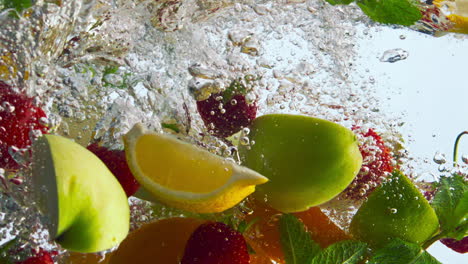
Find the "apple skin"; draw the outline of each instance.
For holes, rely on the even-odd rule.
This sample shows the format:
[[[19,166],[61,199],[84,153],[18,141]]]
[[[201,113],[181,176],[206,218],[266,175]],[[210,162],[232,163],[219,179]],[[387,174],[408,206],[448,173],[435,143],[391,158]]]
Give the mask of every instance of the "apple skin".
[[[269,178],[269,182],[258,186],[254,196],[260,199],[265,199],[270,206],[282,212],[293,212],[304,211],[313,206],[317,206],[330,200],[344,190],[352,181],[360,170],[362,162],[362,157],[359,150],[356,136],[352,131],[338,124],[325,120],[306,116],[283,114],[269,114],[257,118],[251,123],[249,139],[256,142],[250,146],[239,145],[239,153],[243,165],[256,171]]]
[[[48,219],[47,224],[49,231],[50,237],[67,249],[73,251],[84,253],[98,252],[114,247],[126,237],[129,229],[130,213],[127,196],[119,183],[102,161],[91,152],[73,141],[63,137],[54,135],[46,135],[33,142],[33,189],[40,209]]]
[[[438,218],[434,210],[429,203],[408,178],[398,171],[394,171],[393,175],[384,183],[375,190],[362,205],[353,218],[350,227],[350,232],[355,238],[368,243],[372,247],[377,249],[383,247],[394,238],[399,238],[417,244],[421,244],[425,241],[433,236],[439,229],[439,223]]]

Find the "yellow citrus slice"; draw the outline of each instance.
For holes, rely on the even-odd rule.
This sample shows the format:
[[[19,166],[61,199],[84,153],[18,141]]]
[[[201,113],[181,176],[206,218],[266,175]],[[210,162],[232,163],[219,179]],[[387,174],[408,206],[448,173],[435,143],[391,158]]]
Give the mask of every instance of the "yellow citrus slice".
[[[136,124],[124,137],[125,148],[128,164],[137,181],[157,200],[174,207],[192,212],[203,213],[209,213],[220,212],[233,207],[254,191],[256,185],[268,182],[267,178],[252,170],[238,165],[198,147],[178,139],[171,135],[147,131],[141,124]]]

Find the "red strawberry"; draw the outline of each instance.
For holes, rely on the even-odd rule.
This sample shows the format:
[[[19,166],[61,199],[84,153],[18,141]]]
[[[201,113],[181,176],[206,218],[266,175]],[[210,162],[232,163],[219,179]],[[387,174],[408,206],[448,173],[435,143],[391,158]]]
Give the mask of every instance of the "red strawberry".
[[[125,153],[123,150],[110,150],[105,147],[100,146],[96,142],[86,147],[98,157],[99,157],[103,162],[115,176],[119,182],[122,186],[128,197],[134,194],[138,189],[140,185],[136,180],[130,170],[127,163]]]
[[[14,92],[10,86],[0,80],[0,168],[15,170],[19,168],[19,166],[10,155],[8,151],[9,147],[25,148],[31,146],[30,134],[35,130],[39,130],[43,133],[48,132],[48,127],[40,122],[40,118],[46,118],[46,115],[44,111],[33,103],[33,99],[28,97],[25,95]]]
[[[381,137],[372,129],[368,129],[368,132],[359,132],[365,140],[359,147],[363,160],[363,164],[361,170],[353,181],[344,192],[346,197],[357,200],[367,197],[382,181],[386,177],[388,173],[390,173],[394,170],[392,163],[393,158]],[[360,128],[358,127],[353,127],[354,132]]]
[[[25,260],[20,262],[17,262],[17,264],[54,264],[54,262],[52,258],[52,255],[56,255],[57,254],[56,252],[50,253],[42,249],[40,249],[39,252],[36,253],[36,255]]]
[[[468,251],[468,236],[467,236],[462,239],[458,241],[458,240],[450,238],[441,239],[440,242],[442,243],[453,250],[459,253],[467,253]]]
[[[246,264],[250,263],[250,258],[249,256],[246,242],[242,234],[232,229],[228,226],[222,223],[216,222],[208,222],[200,226],[193,232],[186,245],[184,255],[180,264]]]
[[[224,92],[212,94],[209,98],[205,100],[197,101],[197,109],[205,125],[215,136],[223,138],[228,137],[239,131],[244,127],[249,126],[252,121],[256,117],[257,107],[256,102],[248,103],[245,96],[246,92],[245,86],[238,81],[234,81]]]

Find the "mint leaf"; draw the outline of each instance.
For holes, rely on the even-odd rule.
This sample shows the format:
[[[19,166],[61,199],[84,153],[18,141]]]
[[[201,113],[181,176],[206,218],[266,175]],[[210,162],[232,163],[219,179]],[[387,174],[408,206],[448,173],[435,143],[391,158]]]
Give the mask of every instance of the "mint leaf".
[[[320,246],[312,240],[311,236],[306,230],[304,224],[301,222],[294,216],[290,214],[285,214],[281,216],[279,222],[280,236],[280,240],[285,256],[286,264],[301,264],[310,263],[311,259],[318,254],[321,250]]]
[[[422,14],[416,5],[410,0],[358,0],[357,4],[362,10],[368,16],[375,21],[387,24],[398,24],[406,26],[412,25],[417,21],[422,18]]]
[[[19,13],[25,9],[26,9],[32,6],[32,0],[0,0],[0,2],[3,7],[3,9],[11,8],[15,9]]]
[[[332,5],[347,5],[355,1],[353,0],[325,0]]]
[[[364,258],[367,252],[367,244],[359,241],[350,241],[341,241],[330,246],[313,258],[312,262],[309,264],[356,264],[361,262]]]
[[[441,228],[441,232],[448,237],[459,239],[461,239],[468,234],[468,185],[466,180],[462,176],[454,175],[451,177],[441,177],[439,184],[438,190],[433,200],[432,205],[438,216]]]
[[[432,256],[418,245],[404,241],[400,239],[394,239],[394,240],[382,248],[376,251],[373,256],[367,264],[442,264]]]

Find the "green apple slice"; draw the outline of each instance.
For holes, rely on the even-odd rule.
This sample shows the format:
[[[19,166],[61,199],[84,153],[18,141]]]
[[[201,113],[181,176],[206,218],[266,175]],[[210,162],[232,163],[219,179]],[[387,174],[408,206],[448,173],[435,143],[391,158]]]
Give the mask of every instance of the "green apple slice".
[[[130,215],[128,201],[125,193],[120,184],[102,161],[87,149],[72,141],[61,136],[45,135],[33,143],[33,189],[38,201],[39,208],[48,218],[47,225],[51,239],[55,240],[65,248],[70,250],[84,253],[101,251],[112,248],[122,241],[128,233]]]
[[[398,171],[395,171],[392,176],[369,196],[367,201],[362,205],[352,220],[350,227],[350,232],[355,238],[368,243],[375,248],[379,248],[385,245],[394,238],[399,238],[403,240],[417,244],[421,244],[437,232],[439,228],[439,223],[438,218],[434,210],[429,203],[408,178]]]
[[[355,134],[350,130],[338,124],[325,120],[306,116],[282,114],[268,114],[254,120],[250,128],[249,139],[255,144],[247,146],[239,145],[239,152],[243,165],[252,169],[269,178],[269,182],[258,186],[254,195],[261,199],[266,199],[270,206],[282,212],[294,212],[306,210],[310,207],[319,205],[332,199],[346,188],[352,181],[359,171],[362,163],[362,159]]]

